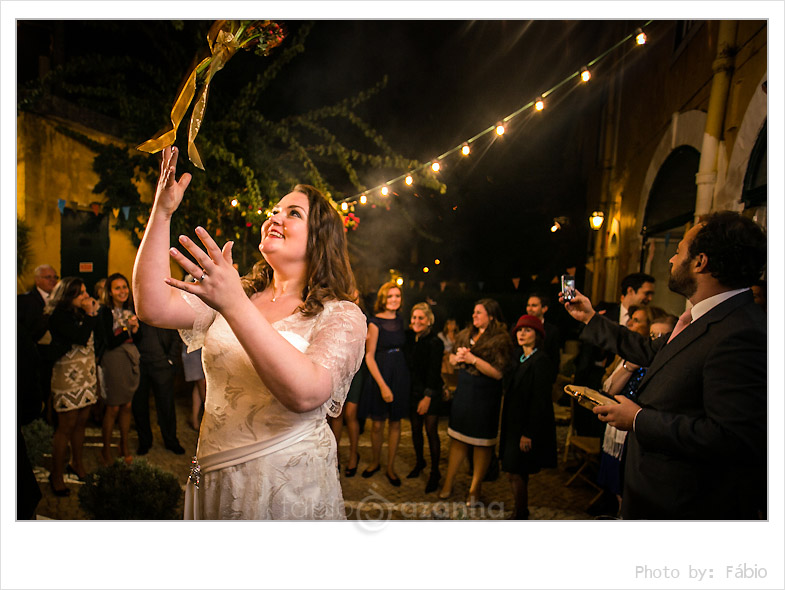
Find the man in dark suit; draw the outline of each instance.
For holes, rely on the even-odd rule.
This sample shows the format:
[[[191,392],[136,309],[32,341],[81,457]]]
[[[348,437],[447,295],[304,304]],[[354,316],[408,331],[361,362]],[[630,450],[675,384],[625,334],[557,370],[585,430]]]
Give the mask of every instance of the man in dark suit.
[[[41,403],[47,399],[50,388],[51,367],[42,361],[42,354],[48,344],[43,338],[52,339],[47,334],[47,318],[44,314],[45,304],[60,278],[54,268],[46,263],[37,267],[34,272],[34,287],[29,291],[17,296],[17,384],[18,408],[25,417],[20,416],[24,425],[42,414]]]
[[[158,422],[165,448],[176,454],[184,454],[185,450],[178,441],[176,430],[176,416],[174,396],[174,384],[182,343],[176,330],[160,328],[140,322],[138,339],[136,344],[140,354],[140,382],[132,401],[132,410],[139,440],[137,455],[145,455],[153,445],[153,436],[150,419],[150,391],[154,394]]]
[[[544,352],[548,355],[552,368],[552,376],[551,383],[555,382],[559,371],[561,356],[561,335],[558,327],[545,321],[545,315],[549,308],[549,298],[540,292],[532,292],[527,299],[526,314],[536,317],[543,323],[545,334],[543,346]]]
[[[37,343],[47,331],[47,322],[44,313],[45,302],[54,288],[59,278],[54,268],[48,265],[39,265],[34,272],[35,287],[28,292],[17,296],[17,519],[35,519],[35,510],[42,496],[34,475],[32,466],[27,456],[26,444],[20,428],[42,415],[43,405],[49,390],[49,372],[44,368]]]
[[[760,276],[766,261],[766,239],[761,229],[753,222],[733,211],[713,213],[686,233],[671,261],[670,289],[687,297],[692,304],[670,336],[652,341],[630,331],[594,312],[588,299],[581,295],[565,306],[569,314],[587,324],[580,338],[608,349],[637,364],[650,367],[638,390],[639,405],[619,395],[615,398],[621,403],[595,407],[599,419],[629,433],[627,440],[622,516],[629,519],[744,519],[765,518],[766,494],[767,343],[765,315],[754,302],[749,286]]]
[[[622,280],[620,288],[621,294],[619,302],[610,305],[598,306],[598,311],[603,310],[605,316],[623,326],[626,326],[629,316],[629,308],[633,306],[642,306],[649,305],[655,293],[655,278],[647,273],[638,272],[627,275]]]

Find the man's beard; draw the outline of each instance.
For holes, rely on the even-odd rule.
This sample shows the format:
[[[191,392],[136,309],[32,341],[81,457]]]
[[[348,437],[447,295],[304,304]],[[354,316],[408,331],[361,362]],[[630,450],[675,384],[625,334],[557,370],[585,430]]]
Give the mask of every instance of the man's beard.
[[[687,298],[691,297],[697,291],[697,283],[695,279],[689,272],[689,260],[686,260],[677,267],[673,266],[668,282],[668,289]]]

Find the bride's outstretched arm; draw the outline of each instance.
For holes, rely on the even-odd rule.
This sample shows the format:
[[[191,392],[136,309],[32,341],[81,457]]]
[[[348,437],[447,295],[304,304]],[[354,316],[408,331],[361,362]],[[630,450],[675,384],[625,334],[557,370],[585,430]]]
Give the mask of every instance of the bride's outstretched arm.
[[[142,321],[152,325],[168,328],[192,328],[195,316],[193,310],[185,301],[176,289],[171,288],[164,280],[170,277],[170,226],[171,218],[181,202],[185,190],[191,181],[191,174],[184,173],[178,183],[175,179],[178,151],[176,147],[165,147],[162,154],[161,170],[151,214],[135,262],[132,281],[137,314]]]

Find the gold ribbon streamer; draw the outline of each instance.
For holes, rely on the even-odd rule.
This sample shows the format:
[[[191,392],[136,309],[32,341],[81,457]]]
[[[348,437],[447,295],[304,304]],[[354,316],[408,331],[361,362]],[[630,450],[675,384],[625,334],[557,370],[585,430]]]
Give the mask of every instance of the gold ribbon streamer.
[[[202,123],[206,106],[210,82],[215,73],[221,70],[228,61],[239,50],[239,44],[235,35],[229,30],[224,29],[229,21],[216,21],[208,34],[208,42],[211,52],[210,64],[200,96],[193,109],[190,121],[188,143],[188,155],[193,164],[200,169],[205,170],[194,142]]]
[[[154,137],[139,145],[136,149],[147,153],[154,154],[166,147],[173,144],[176,138],[177,130],[196,92],[196,79],[197,73],[210,58],[208,57],[194,67],[190,73],[183,81],[178,90],[177,97],[171,111],[171,124],[158,132]]]
[[[150,139],[136,147],[138,150],[153,154],[174,143],[178,128],[196,93],[196,78],[209,65],[202,90],[198,99],[194,106],[190,121],[187,153],[192,163],[200,169],[205,170],[194,142],[203,121],[211,79],[216,72],[220,71],[232,56],[241,48],[249,49],[259,43],[264,43],[265,52],[281,43],[285,35],[280,26],[270,21],[238,21],[216,20],[206,35],[211,54],[199,62],[181,84],[170,115],[171,123]],[[272,26],[273,33],[267,29]]]

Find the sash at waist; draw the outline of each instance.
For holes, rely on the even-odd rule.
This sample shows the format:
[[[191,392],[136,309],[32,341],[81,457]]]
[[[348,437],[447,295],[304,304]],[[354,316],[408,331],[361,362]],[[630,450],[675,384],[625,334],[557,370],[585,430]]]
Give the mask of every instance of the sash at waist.
[[[198,466],[201,474],[236,465],[273,453],[299,442],[326,425],[326,420],[317,420],[304,423],[300,428],[287,431],[276,437],[253,444],[218,452],[213,454],[198,458]]]

